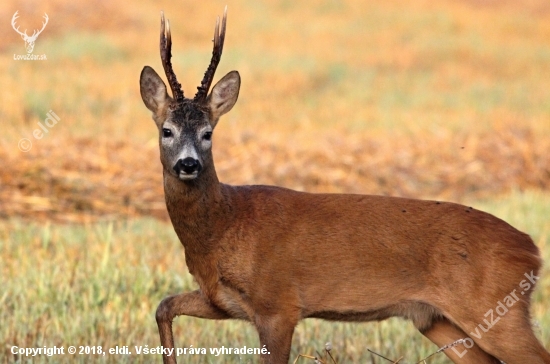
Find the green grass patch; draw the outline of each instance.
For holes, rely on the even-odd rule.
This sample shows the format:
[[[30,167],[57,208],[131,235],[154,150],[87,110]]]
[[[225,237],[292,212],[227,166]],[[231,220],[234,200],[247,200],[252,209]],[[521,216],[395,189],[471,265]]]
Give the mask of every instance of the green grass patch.
[[[79,61],[89,59],[102,65],[107,65],[111,62],[124,59],[128,56],[125,51],[117,46],[111,41],[107,35],[87,33],[68,33],[60,37],[57,37],[50,40],[45,40],[42,45],[42,48],[47,55],[50,61]]]

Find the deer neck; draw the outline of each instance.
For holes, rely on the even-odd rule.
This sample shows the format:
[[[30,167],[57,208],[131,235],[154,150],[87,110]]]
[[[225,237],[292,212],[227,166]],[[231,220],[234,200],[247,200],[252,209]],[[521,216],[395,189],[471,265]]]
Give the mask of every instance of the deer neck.
[[[207,255],[213,251],[218,236],[222,234],[229,219],[227,217],[228,196],[222,193],[222,188],[213,167],[208,170],[203,170],[197,179],[190,181],[182,181],[168,173],[164,172],[164,184],[166,204],[170,218],[177,235],[185,248],[187,259]]]

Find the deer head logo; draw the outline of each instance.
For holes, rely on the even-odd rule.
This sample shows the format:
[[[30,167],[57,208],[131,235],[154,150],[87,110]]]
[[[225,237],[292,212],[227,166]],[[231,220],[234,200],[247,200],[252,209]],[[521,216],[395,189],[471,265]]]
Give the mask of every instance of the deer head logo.
[[[29,37],[26,33],[27,29],[23,32],[19,31],[19,27],[16,27],[16,20],[18,17],[18,10],[13,16],[11,23],[13,28],[17,33],[21,35],[22,38],[25,42],[25,46],[28,54],[32,53],[34,48],[35,42],[38,36],[44,29],[47,24],[49,19],[46,13],[44,16],[45,22],[43,22],[41,30],[34,30],[33,34]]]

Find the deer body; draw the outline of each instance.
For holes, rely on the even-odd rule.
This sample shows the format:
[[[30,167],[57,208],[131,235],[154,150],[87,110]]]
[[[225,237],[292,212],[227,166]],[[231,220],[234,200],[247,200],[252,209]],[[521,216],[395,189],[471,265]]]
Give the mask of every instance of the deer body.
[[[199,284],[199,290],[165,298],[159,306],[156,315],[162,346],[173,349],[172,319],[180,314],[211,319],[240,319],[248,321],[257,328],[261,343],[270,353],[261,356],[262,364],[288,363],[294,328],[301,319],[313,317],[341,321],[373,321],[398,316],[410,319],[422,333],[440,347],[471,336],[482,323],[483,335],[470,338],[472,345],[444,351],[454,363],[469,363],[550,364],[550,355],[538,341],[533,333],[529,319],[529,299],[534,283],[522,291],[521,281],[537,276],[541,263],[538,250],[529,236],[491,215],[459,204],[368,195],[312,194],[268,186],[231,186],[219,183],[214,166],[211,149],[212,133],[220,117],[231,109],[237,100],[240,83],[239,73],[233,71],[222,78],[207,95],[223,47],[225,15],[220,34],[216,24],[213,58],[194,100],[185,99],[170,65],[170,34],[161,18],[161,57],[174,98],[169,97],[164,82],[151,68],[145,66],[140,79],[142,100],[152,112],[158,128],[167,208],[174,228],[185,249],[185,258],[189,270]],[[486,314],[511,295],[517,298],[498,322],[488,322]],[[163,355],[164,363],[176,363],[174,356]]]
[[[410,318],[422,328],[444,312],[451,312],[453,306],[460,306],[467,297],[476,297],[481,286],[495,301],[487,304],[485,312],[515,289],[519,291],[519,282],[525,278],[524,273],[539,272],[538,250],[529,237],[492,215],[457,204],[368,195],[310,194],[270,186],[249,186],[235,187],[219,184],[220,202],[195,207],[184,199],[167,200],[167,205],[176,231],[185,248],[188,267],[199,283],[203,294],[218,307],[235,317],[253,322],[255,315],[261,312],[276,314],[280,308],[288,307],[295,310],[297,320],[309,317],[353,321],[366,321],[398,316]],[[430,305],[434,308],[418,314],[414,309],[420,305]],[[192,230],[191,226],[206,225],[205,230]],[[510,283],[501,284],[508,275]],[[185,214],[189,207],[194,216]],[[211,206],[219,206],[220,211],[213,210]],[[203,208],[205,214],[195,214]]]

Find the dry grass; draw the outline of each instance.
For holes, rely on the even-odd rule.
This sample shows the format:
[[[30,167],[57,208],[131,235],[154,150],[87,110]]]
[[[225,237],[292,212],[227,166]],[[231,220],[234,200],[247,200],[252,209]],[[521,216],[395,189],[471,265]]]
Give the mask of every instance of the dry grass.
[[[257,183],[281,185],[305,191],[365,193],[427,197],[462,201],[466,198],[482,198],[516,189],[547,188],[550,184],[550,160],[547,155],[550,145],[550,138],[536,134],[529,129],[512,126],[478,134],[442,132],[426,136],[424,140],[416,140],[412,137],[377,139],[365,134],[319,135],[303,144],[300,136],[296,137],[274,132],[265,134],[260,131],[233,132],[215,137],[217,168],[221,180],[233,184],[250,184]],[[0,193],[4,205],[0,214],[61,221],[86,221],[102,218],[133,217],[143,215],[166,217],[157,144],[153,141],[142,147],[128,141],[102,141],[81,137],[72,140],[62,148],[48,140],[40,140],[35,150],[21,156],[21,152],[14,155],[0,150],[0,158],[8,163],[0,175],[0,180],[4,186]],[[71,148],[79,153],[67,153],[65,148]]]

